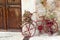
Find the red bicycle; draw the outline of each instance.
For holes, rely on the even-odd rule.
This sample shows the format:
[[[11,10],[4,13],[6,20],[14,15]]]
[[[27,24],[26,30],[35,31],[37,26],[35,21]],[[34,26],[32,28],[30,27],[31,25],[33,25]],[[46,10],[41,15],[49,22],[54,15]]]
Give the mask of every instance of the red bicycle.
[[[56,18],[51,19],[47,18],[49,17],[43,16],[38,17],[41,19],[35,22],[36,21],[26,22],[22,25],[22,32],[23,36],[27,36],[30,37],[34,36],[34,35],[36,32],[36,27],[40,33],[43,31],[46,33],[48,33],[48,32],[52,34],[57,32],[58,30],[58,25],[55,19]]]
[[[42,32],[42,30],[46,33],[50,32],[52,34],[58,31],[58,25],[55,19],[54,18],[52,19],[47,19],[49,18],[45,16],[41,16],[38,18],[42,18],[40,20],[36,22],[38,27],[39,32]]]

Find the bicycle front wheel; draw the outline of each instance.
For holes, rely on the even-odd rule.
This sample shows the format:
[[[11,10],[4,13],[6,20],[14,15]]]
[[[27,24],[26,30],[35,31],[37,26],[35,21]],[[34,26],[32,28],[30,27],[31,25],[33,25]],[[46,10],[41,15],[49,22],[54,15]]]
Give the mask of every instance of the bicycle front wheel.
[[[32,23],[25,23],[22,28],[22,32],[23,36],[31,36],[29,37],[34,36],[36,29],[34,24]]]

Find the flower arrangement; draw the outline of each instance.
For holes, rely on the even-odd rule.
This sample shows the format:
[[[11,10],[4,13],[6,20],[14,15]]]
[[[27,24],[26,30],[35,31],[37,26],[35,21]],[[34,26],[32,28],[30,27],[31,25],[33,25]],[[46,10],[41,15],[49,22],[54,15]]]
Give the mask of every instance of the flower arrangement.
[[[32,13],[29,13],[31,12],[25,10],[25,12],[23,16],[23,22],[31,22],[33,20],[31,19]]]

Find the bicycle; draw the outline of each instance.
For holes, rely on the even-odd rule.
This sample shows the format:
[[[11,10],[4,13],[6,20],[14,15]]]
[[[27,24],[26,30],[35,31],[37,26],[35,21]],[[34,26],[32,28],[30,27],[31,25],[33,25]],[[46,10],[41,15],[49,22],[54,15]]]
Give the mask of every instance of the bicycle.
[[[42,16],[38,17],[43,19],[36,21],[36,22],[38,26],[38,29],[41,34],[42,30],[46,33],[50,32],[52,34],[57,32],[58,30],[58,25],[56,21],[56,19],[55,21],[53,17],[53,19],[48,19],[48,17],[44,16]],[[38,23],[39,21],[40,25],[38,25]]]

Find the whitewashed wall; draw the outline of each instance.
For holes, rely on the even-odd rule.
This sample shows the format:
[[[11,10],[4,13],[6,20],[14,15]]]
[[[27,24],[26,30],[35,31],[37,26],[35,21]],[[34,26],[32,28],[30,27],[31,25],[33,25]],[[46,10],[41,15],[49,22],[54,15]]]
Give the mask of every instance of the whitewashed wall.
[[[34,12],[35,10],[35,0],[22,0],[22,16],[24,14],[24,10],[29,10],[27,11]]]
[[[34,12],[35,10],[35,6],[36,2],[35,1],[39,2],[39,0],[21,0],[22,2],[21,1],[22,5],[22,15],[24,12],[24,10],[29,10],[30,12]],[[47,0],[47,1],[50,5],[52,1],[53,3],[53,0]]]

